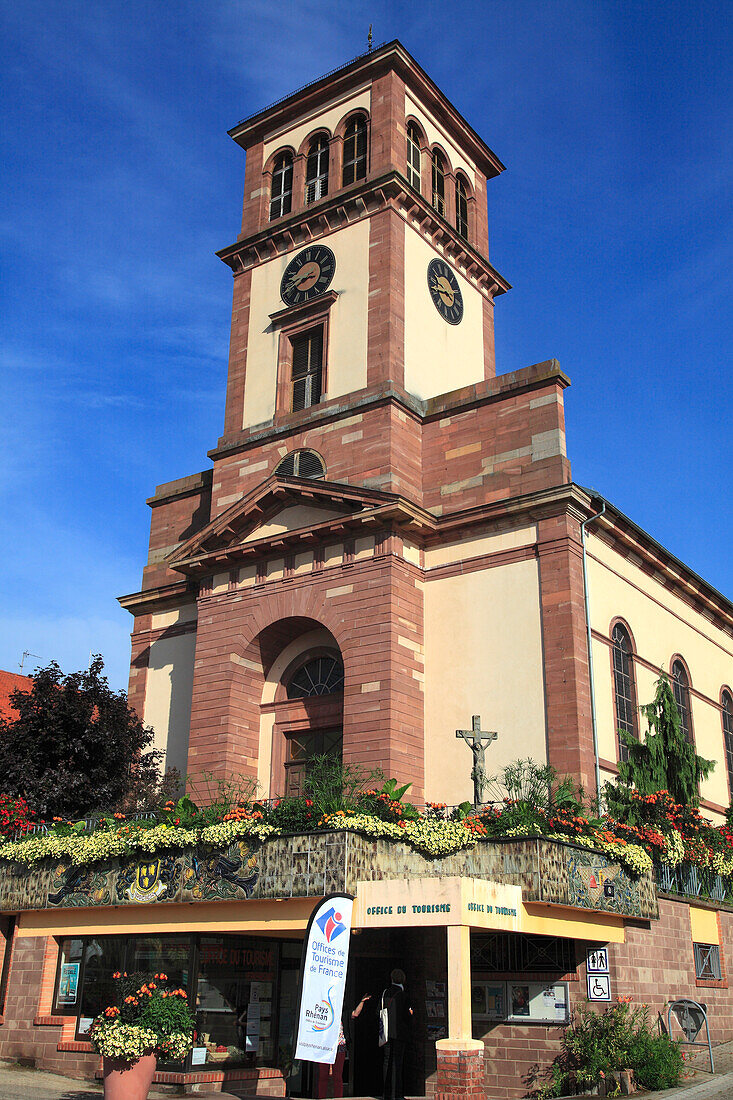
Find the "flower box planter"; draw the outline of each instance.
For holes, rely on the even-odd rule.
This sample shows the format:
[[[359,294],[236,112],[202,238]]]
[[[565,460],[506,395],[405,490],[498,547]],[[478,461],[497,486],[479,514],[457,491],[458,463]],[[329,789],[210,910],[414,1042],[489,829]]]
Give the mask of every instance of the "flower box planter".
[[[634,1069],[622,1069],[615,1071],[608,1071],[602,1079],[595,1085],[589,1087],[586,1082],[577,1084],[575,1092],[570,1094],[575,1097],[596,1097],[625,1096],[631,1095],[637,1092]]]
[[[156,1054],[148,1054],[133,1062],[104,1057],[103,1064],[104,1096],[106,1100],[147,1100],[157,1063]]]

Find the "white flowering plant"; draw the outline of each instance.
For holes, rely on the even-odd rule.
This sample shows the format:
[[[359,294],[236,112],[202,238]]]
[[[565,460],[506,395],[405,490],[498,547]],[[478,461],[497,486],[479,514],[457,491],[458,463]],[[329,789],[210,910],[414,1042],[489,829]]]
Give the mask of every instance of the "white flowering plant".
[[[96,1052],[105,1057],[131,1062],[151,1053],[167,1060],[181,1061],[192,1047],[195,1019],[189,1004],[186,990],[169,981],[165,973],[157,973],[151,976],[140,973],[114,972],[113,977],[115,984],[115,998],[95,1019],[90,1030],[90,1041]]]

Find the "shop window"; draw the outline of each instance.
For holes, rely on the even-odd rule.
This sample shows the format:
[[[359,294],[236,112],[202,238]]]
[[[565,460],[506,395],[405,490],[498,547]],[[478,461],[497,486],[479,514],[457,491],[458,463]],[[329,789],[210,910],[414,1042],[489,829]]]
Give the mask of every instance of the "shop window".
[[[323,373],[323,324],[291,337],[292,351],[292,395],[291,410],[296,411],[311,407],[319,402],[321,398]]]
[[[84,942],[81,938],[63,939],[60,946],[58,968],[53,1009],[53,1013],[57,1015],[77,1015],[81,990],[81,970]]]
[[[455,206],[456,228],[458,233],[464,240],[468,241],[468,198],[466,184],[461,176],[457,176],[455,183]]]
[[[275,475],[292,476],[314,479],[321,479],[325,477],[326,470],[322,459],[315,451],[304,449],[291,452],[283,458],[274,471]]]
[[[728,776],[728,780],[729,792],[733,801],[733,698],[727,690],[723,690],[721,700],[723,733]]]
[[[346,186],[366,177],[367,169],[367,122],[361,115],[349,120],[344,134],[343,149],[343,186]]]
[[[436,149],[432,155],[432,206],[441,216],[445,216],[445,164],[442,156]]]
[[[693,943],[696,979],[721,981],[722,977],[720,954],[720,949],[718,945],[710,945]]]
[[[693,744],[689,683],[689,679],[686,668],[681,660],[675,660],[672,665],[672,682],[673,692],[679,715],[681,732],[689,744]]]
[[[129,938],[122,936],[92,937],[84,941],[81,963],[81,988],[78,1000],[78,1015],[77,1038],[83,1038],[87,1036],[93,1020],[111,1001],[114,995],[115,985],[112,976],[114,972],[127,970],[125,953]]]
[[[407,178],[409,185],[419,192],[421,191],[421,156],[420,133],[416,125],[412,122],[408,125],[407,132]]]
[[[290,212],[292,204],[293,174],[293,159],[290,153],[282,153],[276,160],[272,178],[271,197],[269,213],[269,221],[274,220]]]
[[[201,1064],[233,1063],[273,1065],[276,1051],[273,1007],[277,966],[277,942],[239,937],[201,937],[200,941],[196,1009],[197,1028],[199,1041],[197,1058]]]
[[[326,135],[320,135],[311,142],[307,156],[306,169],[305,201],[307,205],[313,203],[328,195],[329,145]]]
[[[638,740],[637,710],[631,638],[627,629],[620,623],[615,624],[612,634],[612,659],[614,683],[614,697],[619,759],[623,761],[629,760],[629,749],[617,733],[622,730]]]
[[[0,1016],[4,1013],[11,957],[16,923],[16,918],[13,916],[1,918],[2,922],[2,934],[4,938],[4,953],[2,965],[2,970],[0,974]]]

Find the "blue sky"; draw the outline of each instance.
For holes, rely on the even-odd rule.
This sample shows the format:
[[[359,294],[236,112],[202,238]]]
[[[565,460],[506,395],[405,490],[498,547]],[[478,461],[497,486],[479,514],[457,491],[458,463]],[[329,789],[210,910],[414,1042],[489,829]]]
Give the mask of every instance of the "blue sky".
[[[144,502],[157,484],[202,469],[222,429],[231,288],[231,272],[214,256],[239,230],[244,156],[225,131],[243,117],[364,51],[370,21],[377,43],[399,37],[509,168],[489,186],[491,260],[514,286],[496,308],[497,366],[501,373],[555,356],[574,383],[566,395],[568,442],[575,480],[595,487],[728,597],[733,597],[730,422],[733,403],[730,324],[732,35],[729,3],[634,0],[494,0],[490,3],[305,2],[0,0],[0,78],[3,88],[1,245],[2,279],[0,489],[6,548],[0,595],[0,668],[17,669],[24,649],[69,671],[86,665],[91,650],[104,654],[113,687],[126,686],[131,619],[115,598],[138,588],[147,545],[149,511]]]

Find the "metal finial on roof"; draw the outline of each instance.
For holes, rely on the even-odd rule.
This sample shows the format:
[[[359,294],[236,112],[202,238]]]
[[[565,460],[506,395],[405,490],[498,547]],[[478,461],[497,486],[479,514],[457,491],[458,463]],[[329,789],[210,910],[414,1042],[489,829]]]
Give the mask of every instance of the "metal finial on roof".
[[[372,52],[372,44],[373,40],[372,31],[372,23],[369,27],[368,38],[368,52]]]

